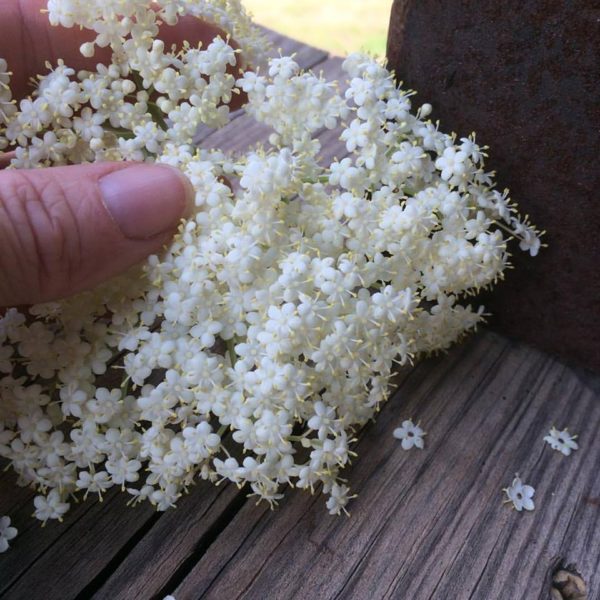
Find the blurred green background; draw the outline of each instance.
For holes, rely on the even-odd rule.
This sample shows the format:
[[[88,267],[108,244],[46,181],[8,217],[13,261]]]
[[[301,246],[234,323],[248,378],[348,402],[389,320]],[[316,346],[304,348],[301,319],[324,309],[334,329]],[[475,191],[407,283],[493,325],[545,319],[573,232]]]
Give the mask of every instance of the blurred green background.
[[[368,50],[383,56],[385,49],[388,24],[392,0],[245,0],[244,4],[254,16],[257,22],[301,41],[329,51],[339,56],[355,50]]]

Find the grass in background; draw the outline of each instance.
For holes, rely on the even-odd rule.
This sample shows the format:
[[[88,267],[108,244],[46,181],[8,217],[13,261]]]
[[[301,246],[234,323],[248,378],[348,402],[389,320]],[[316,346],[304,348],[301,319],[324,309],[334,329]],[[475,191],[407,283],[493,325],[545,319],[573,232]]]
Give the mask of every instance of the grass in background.
[[[245,0],[244,4],[253,15],[258,23],[306,43],[326,50],[337,55],[344,55],[355,50],[367,50],[382,56],[385,52],[387,32],[392,0]]]

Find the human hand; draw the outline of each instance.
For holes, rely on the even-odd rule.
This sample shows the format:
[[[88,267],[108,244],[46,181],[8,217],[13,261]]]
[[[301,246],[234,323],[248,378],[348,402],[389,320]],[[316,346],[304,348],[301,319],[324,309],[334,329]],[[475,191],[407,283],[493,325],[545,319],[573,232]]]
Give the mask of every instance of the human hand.
[[[45,169],[0,171],[0,307],[32,304],[61,298],[89,288],[127,269],[167,243],[192,202],[193,192],[190,184],[180,172],[171,167],[151,164],[105,162]],[[0,3],[0,57],[5,58],[13,75],[11,86],[18,100],[31,91],[27,83],[31,77],[46,72],[45,61],[56,64],[58,57],[76,69],[93,69],[96,63],[109,61],[109,51],[98,50],[93,59],[86,59],[79,52],[80,45],[94,38],[93,32],[76,29],[67,30],[50,26],[46,15],[39,11],[46,6],[45,0],[12,0]],[[192,18],[184,18],[174,27],[162,27],[161,38],[169,45],[185,39],[193,44],[210,42],[221,30]]]

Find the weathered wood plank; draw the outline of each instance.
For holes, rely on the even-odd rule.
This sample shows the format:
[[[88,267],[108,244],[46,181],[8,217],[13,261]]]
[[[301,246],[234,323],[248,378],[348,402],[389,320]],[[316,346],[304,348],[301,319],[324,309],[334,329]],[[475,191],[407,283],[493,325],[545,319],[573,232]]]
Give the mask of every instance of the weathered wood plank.
[[[72,508],[63,523],[51,522],[43,527],[31,517],[33,510],[29,502],[17,511],[15,522],[22,525],[10,551],[0,557],[0,596],[15,599],[29,600],[59,598],[71,598],[110,561],[116,552],[155,514],[150,507],[141,506],[129,520],[125,511],[125,497],[112,489],[105,497],[103,502],[89,501]]]
[[[130,550],[107,576],[106,581],[98,581],[95,586],[90,586],[81,594],[81,598],[90,598],[95,591],[94,598],[111,600],[117,598],[138,599],[143,600],[153,597],[164,597],[162,591],[182,568],[185,572],[194,564],[196,555],[200,559],[208,546],[218,535],[227,522],[246,501],[246,493],[239,491],[235,485],[225,483],[217,488],[203,482],[191,494],[180,501],[176,510],[167,511]]]
[[[106,596],[103,589],[99,597],[147,598],[160,591],[182,564],[196,553],[203,553],[203,544],[208,544],[211,538],[211,531],[223,516],[236,510],[245,500],[245,495],[233,485],[216,486],[200,481],[178,504],[178,509],[162,513],[156,512],[146,503],[132,510],[125,505],[129,497],[114,488],[108,492],[102,502],[89,501],[81,504],[70,511],[62,524],[53,522],[44,527],[30,517],[32,510],[29,504],[20,507],[14,514],[17,527],[23,522],[24,526],[19,532],[18,543],[5,555],[0,555],[0,597],[29,600],[45,600],[71,598],[88,599],[110,579],[111,592]],[[115,570],[125,575],[113,577]]]
[[[600,461],[600,403],[597,389],[585,377],[536,351],[486,332],[441,358],[421,363],[403,382],[395,398],[385,407],[358,445],[359,458],[348,474],[353,489],[360,494],[351,506],[351,519],[329,518],[321,500],[292,492],[276,513],[247,504],[174,593],[178,600],[193,598],[369,598],[547,598],[549,569],[559,556],[577,564],[595,593],[600,589],[600,518],[598,465]],[[516,470],[536,488],[536,511],[520,514],[502,505],[501,488],[509,484]],[[409,416],[421,421],[428,434],[426,451],[402,452],[391,433],[401,420]],[[553,423],[579,433],[582,449],[567,458],[553,451],[541,440]]]
[[[293,56],[298,64],[303,68],[310,68],[328,58],[328,52],[324,50],[308,45],[269,29],[264,29],[272,45],[271,55],[275,56],[279,55],[288,56]]]
[[[10,514],[26,502],[30,502],[33,495],[33,491],[27,488],[23,488],[17,485],[17,476],[10,470],[4,471],[5,465],[5,461],[0,464],[0,516]]]

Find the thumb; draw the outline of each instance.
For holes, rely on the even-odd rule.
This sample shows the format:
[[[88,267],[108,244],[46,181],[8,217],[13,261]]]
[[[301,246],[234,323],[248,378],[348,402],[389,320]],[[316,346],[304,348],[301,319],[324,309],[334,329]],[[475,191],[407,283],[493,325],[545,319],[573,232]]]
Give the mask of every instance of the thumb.
[[[61,298],[91,287],[125,270],[151,253],[159,251],[174,233],[181,219],[187,212],[193,197],[192,187],[179,171],[169,166],[132,163],[99,163],[45,169],[0,171],[0,307],[32,304]]]

